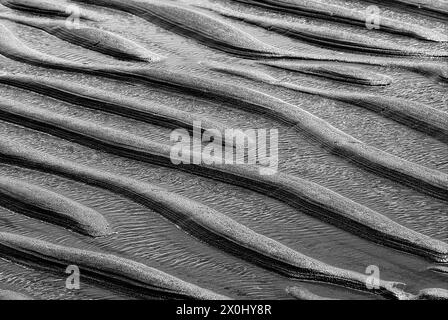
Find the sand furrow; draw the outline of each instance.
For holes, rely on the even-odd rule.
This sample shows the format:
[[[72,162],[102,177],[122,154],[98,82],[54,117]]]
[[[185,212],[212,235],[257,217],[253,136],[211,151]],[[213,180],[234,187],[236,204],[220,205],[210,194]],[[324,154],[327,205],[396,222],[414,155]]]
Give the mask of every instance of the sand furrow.
[[[100,89],[88,86],[76,84],[68,81],[58,80],[54,80],[46,77],[36,76],[29,76],[24,74],[0,72],[0,83],[31,91],[63,101],[84,107],[105,112],[119,115],[128,118],[173,129],[183,128],[193,133],[194,128],[194,122],[201,123],[200,131],[213,130],[217,130],[222,133],[223,139],[223,145],[227,144],[224,133],[226,128],[225,124],[216,121],[204,116],[176,109],[159,102],[145,101],[126,96],[104,91]]]
[[[448,265],[435,265],[428,267],[428,270],[439,273],[448,275]]]
[[[230,53],[244,56],[255,57],[276,57],[291,56],[292,54],[265,43],[224,21],[207,13],[179,3],[163,1],[141,1],[129,0],[125,2],[117,0],[74,0],[74,2],[84,3],[107,7],[127,12],[145,19],[150,22],[187,37],[192,38],[208,46]]]
[[[436,170],[425,167],[380,150],[357,139],[336,128],[329,123],[298,107],[262,92],[246,87],[199,77],[194,77],[164,68],[138,69],[121,69],[118,73],[123,74],[128,73],[129,77],[157,83],[168,84],[177,89],[196,93],[207,98],[224,99],[235,104],[240,108],[258,113],[292,126],[297,130],[307,134],[331,152],[347,159],[368,170],[387,177],[442,199],[448,199],[448,178]],[[109,72],[116,73],[116,69]]]
[[[154,83],[172,87],[177,90],[203,96],[208,99],[223,99],[234,103],[240,108],[259,113],[292,126],[297,130],[306,133],[333,153],[343,157],[363,167],[368,170],[444,199],[448,199],[448,181],[445,176],[441,176],[439,171],[435,170],[410,162],[366,144],[336,128],[329,123],[296,106],[259,91],[242,86],[191,75],[187,73],[178,71],[175,66],[161,62],[150,67],[142,68],[120,66],[86,65],[47,55],[31,49],[20,42],[11,43],[10,41],[16,39],[9,30],[3,27],[5,32],[0,34],[0,43],[6,46],[0,48],[2,54],[14,59],[47,67],[80,72],[134,81]]]
[[[307,74],[347,83],[351,83],[360,85],[379,86],[384,86],[389,85],[394,81],[391,77],[384,74],[370,71],[361,67],[356,67],[345,65],[341,65],[331,62],[304,62],[296,61],[294,62],[280,61],[274,62],[260,62],[260,64],[300,73]]]
[[[390,4],[395,5],[399,7],[414,9],[413,11],[417,13],[437,17],[442,17],[448,15],[448,5],[447,1],[441,0],[380,0],[382,1],[376,0],[366,0],[374,3],[378,3],[390,5]]]
[[[331,152],[347,159],[368,170],[444,199],[448,199],[448,179],[438,171],[410,162],[366,144],[336,128],[329,123],[296,106],[259,91],[225,82],[191,75],[187,73],[178,71],[175,66],[161,62],[150,67],[140,68],[121,66],[86,65],[47,55],[31,49],[20,42],[9,42],[16,39],[11,32],[3,26],[5,32],[0,34],[0,43],[6,46],[0,48],[2,54],[11,58],[47,67],[80,72],[134,81],[154,83],[172,87],[177,90],[203,96],[208,99],[223,99],[236,104],[240,108],[255,112],[292,126],[297,130],[305,133],[325,147]]]
[[[439,300],[448,301],[448,290],[439,288],[427,288],[429,289],[424,289],[420,290],[418,294],[412,297],[412,296],[408,299],[405,300]]]
[[[327,3],[317,0],[235,0],[239,2],[256,5],[281,11],[294,13],[336,21],[365,27],[367,22],[370,21],[368,12]],[[380,25],[381,31],[385,31],[431,41],[440,42],[444,42],[448,41],[448,35],[441,33],[427,27],[402,21],[382,15],[380,21]]]
[[[213,70],[230,74],[286,88],[303,93],[320,96],[329,99],[340,101],[358,106],[372,111],[422,132],[430,135],[448,144],[448,113],[433,108],[428,105],[393,97],[385,97],[381,95],[340,90],[334,90],[332,91],[297,85],[287,82],[283,82],[261,71],[254,71],[239,67],[229,67],[218,64],[206,64]],[[302,72],[304,66],[293,63],[262,63],[266,65],[287,70]]]
[[[15,60],[29,63],[44,67],[54,68],[73,71],[100,74],[106,76],[113,76],[117,78],[126,77],[126,73],[114,71],[107,67],[81,64],[71,61],[46,54],[33,49],[26,45],[7,28],[0,22],[0,54]],[[302,60],[325,61],[331,61],[349,63],[355,63],[388,67],[401,68],[437,77],[441,80],[448,81],[448,67],[442,63],[432,62],[420,62],[400,60],[395,60],[373,57],[363,57],[352,56],[348,57],[340,55],[317,55],[305,53],[295,53],[290,57]]]
[[[260,173],[260,167],[244,165],[223,165],[220,160],[212,157],[200,165],[196,165],[191,162],[186,164],[174,164],[171,147],[143,139],[125,132],[99,126],[93,123],[58,115],[52,114],[42,109],[11,102],[3,101],[0,105],[0,117],[7,120],[52,134],[71,141],[133,159],[145,161],[190,172],[250,189],[274,198],[301,209],[304,207],[309,209],[311,214],[342,228],[375,242],[437,261],[446,261],[448,252],[448,245],[444,243],[410,230],[396,223],[384,216],[337,194],[317,184],[295,177],[280,173],[268,176]]]
[[[240,0],[221,2],[201,0],[0,0],[0,92],[0,121],[5,133],[0,135],[0,163],[4,168],[0,181],[0,205],[6,215],[0,218],[0,265],[5,287],[0,284],[0,300],[31,300],[35,298],[72,298],[225,299],[244,297],[273,299],[326,300],[363,297],[361,292],[399,300],[448,300],[448,291],[441,284],[448,273],[448,245],[443,237],[443,213],[448,200],[448,175],[444,171],[443,146],[448,143],[448,113],[443,112],[444,86],[448,81],[446,18],[448,7],[444,0],[363,0],[354,2],[335,0]],[[83,288],[75,292],[58,283],[69,264],[80,267]],[[372,119],[357,129],[351,115]],[[299,283],[320,282],[307,290]],[[407,289],[393,279],[414,283]],[[162,45],[165,50],[153,49],[152,40]],[[380,128],[387,129],[380,140],[376,139]],[[413,144],[412,157],[404,155]],[[384,134],[401,131],[389,139]],[[256,129],[263,123],[268,132]],[[340,111],[332,118],[333,106]],[[276,136],[276,122],[282,138]]]
[[[79,8],[75,11],[73,5],[68,2],[62,1],[34,0],[0,0],[0,3],[3,5],[16,10],[27,12],[38,15],[46,14],[47,15],[65,17],[69,17],[76,13],[80,19],[83,19],[95,21],[100,21],[104,19],[98,14],[92,11],[84,9]]]
[[[76,265],[86,275],[119,284],[127,288],[136,290],[141,295],[154,293],[177,298],[183,298],[225,300],[227,297],[187,282],[141,263],[119,257],[114,255],[96,252],[61,246],[48,242],[16,234],[0,232],[0,254],[5,258],[24,263],[32,263],[44,267],[66,267],[70,265]]]
[[[214,5],[207,8],[222,15],[229,18],[241,20],[247,23],[262,27],[268,30],[274,31],[280,34],[298,39],[303,41],[330,49],[343,49],[351,52],[356,51],[387,55],[401,55],[405,56],[409,55],[426,56],[448,56],[448,52],[434,50],[430,51],[401,46],[393,43],[350,32],[343,32],[339,30],[334,30],[329,27],[318,26],[303,22],[288,22],[284,20],[258,16],[236,12],[217,5]]]
[[[30,148],[26,148],[2,141],[0,147],[4,162],[10,160],[18,164],[71,178],[104,188],[112,192],[123,195],[159,213],[196,237],[229,252],[236,253],[240,257],[285,275],[299,279],[325,282],[395,298],[399,298],[408,294],[395,287],[395,283],[383,281],[378,289],[370,291],[365,284],[368,276],[347,270],[336,268],[306,256],[272,239],[257,233],[228,217],[209,207],[154,185],[88,167],[55,157]]]
[[[12,14],[0,13],[0,19],[4,19],[43,30],[48,33],[73,44],[117,58],[124,60],[154,62],[159,61],[165,58],[165,57],[150,51],[139,44],[109,31],[104,30],[82,24],[78,26],[68,27],[66,21],[62,21],[47,19],[39,19],[29,18]]]

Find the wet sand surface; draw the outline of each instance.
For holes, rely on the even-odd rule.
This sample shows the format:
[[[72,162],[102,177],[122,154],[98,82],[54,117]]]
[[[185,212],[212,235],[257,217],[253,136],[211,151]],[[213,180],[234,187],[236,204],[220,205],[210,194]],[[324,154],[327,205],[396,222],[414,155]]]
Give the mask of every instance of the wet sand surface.
[[[344,299],[421,298],[437,295],[437,291],[419,291],[430,288],[448,289],[446,270],[448,257],[448,155],[447,138],[448,36],[447,9],[430,0],[418,10],[410,1],[343,1],[337,0],[321,1],[224,1],[80,0],[74,1],[0,0],[0,291],[11,297],[42,299],[149,299],[172,298],[293,299],[298,296]],[[276,182],[271,194],[260,177],[250,176],[250,183],[242,184],[234,175],[224,183],[216,168],[185,170],[138,154],[146,142],[169,147],[173,128],[191,129],[189,121],[198,119],[223,129],[279,129],[279,172],[313,187],[308,190],[289,192],[283,182]],[[362,284],[368,266],[377,266],[387,294],[364,288]],[[375,4],[384,22],[384,28],[368,30],[362,20]],[[81,285],[79,290],[66,289],[68,265],[80,265]],[[67,5],[81,8],[80,29],[66,28]],[[74,166],[54,169],[51,158]],[[398,290],[387,291],[389,282],[406,283]],[[143,193],[150,185],[159,190],[150,196]],[[237,173],[248,179],[248,173]]]

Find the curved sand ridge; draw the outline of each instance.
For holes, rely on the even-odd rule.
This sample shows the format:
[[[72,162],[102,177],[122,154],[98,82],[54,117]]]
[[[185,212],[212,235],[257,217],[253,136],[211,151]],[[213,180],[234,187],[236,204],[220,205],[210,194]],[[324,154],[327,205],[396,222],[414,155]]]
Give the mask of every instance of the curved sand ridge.
[[[360,85],[377,86],[385,86],[390,85],[393,81],[392,77],[380,73],[374,72],[358,67],[354,67],[346,65],[341,66],[331,62],[321,62],[317,63],[313,62],[291,62],[291,63],[279,61],[280,62],[260,62],[260,64],[293,71],[305,74],[308,74],[333,80]]]
[[[4,25],[0,23],[0,54],[12,59],[34,64],[39,66],[81,72],[87,72],[101,74],[105,76],[123,77],[126,73],[116,74],[118,69],[114,71],[107,67],[103,68],[99,66],[81,64],[52,56],[33,49],[27,46],[8,29]],[[299,59],[303,59],[319,61],[334,61],[348,63],[356,63],[389,67],[394,67],[406,69],[421,73],[438,77],[444,81],[448,81],[448,68],[442,64],[434,62],[413,62],[398,60],[390,60],[372,57],[347,57],[339,55],[317,55],[302,53],[294,53],[294,56]]]
[[[157,24],[173,32],[179,33],[184,36],[193,38],[206,45],[229,53],[246,56],[261,57],[284,57],[295,56],[290,52],[282,51],[274,46],[269,45],[259,40],[247,33],[216,17],[212,16],[207,13],[176,2],[162,1],[144,1],[128,0],[124,2],[119,0],[74,0],[74,2],[84,3],[107,7],[127,12],[145,19],[151,23]]]
[[[377,39],[373,39],[367,36],[350,32],[336,31],[328,27],[313,25],[307,23],[289,22],[279,19],[270,18],[265,16],[261,17],[249,14],[242,13],[228,9],[219,5],[214,5],[206,8],[218,13],[221,15],[229,18],[241,20],[247,23],[262,27],[268,30],[277,32],[282,35],[295,38],[309,43],[314,44],[331,49],[341,49],[388,55],[413,55],[440,56],[444,57],[448,56],[448,52],[432,50],[424,50],[401,46],[390,42]]]
[[[242,165],[222,165],[217,162],[210,161],[201,165],[188,164],[182,165],[173,165],[171,156],[171,147],[143,139],[128,133],[110,128],[100,127],[97,124],[50,113],[43,109],[30,106],[25,106],[15,102],[1,100],[0,107],[0,117],[7,120],[52,134],[94,148],[107,151],[125,157],[141,160],[183,170],[207,177],[241,186],[264,194],[301,209],[305,206],[320,218],[378,243],[438,261],[444,261],[448,259],[448,245],[442,242],[420,234],[402,226],[382,215],[317,184],[292,176],[280,173],[271,176],[261,175],[259,171],[259,167]],[[213,156],[208,159],[213,161]]]
[[[428,270],[439,273],[443,274],[447,274],[448,276],[448,265],[436,265],[428,267]]]
[[[235,0],[238,2],[260,6],[281,11],[294,13],[336,21],[364,27],[369,19],[368,13],[332,4],[317,0]],[[438,32],[426,27],[383,16],[381,16],[380,25],[381,31],[385,31],[431,41],[440,42],[448,41],[448,35]]]
[[[59,225],[64,227],[89,236],[96,237],[110,235],[112,231],[110,226],[106,219],[98,212],[79,203],[54,192],[18,179],[5,177],[0,177],[0,205],[17,212],[42,220]]]
[[[310,137],[320,143],[331,152],[347,159],[368,170],[426,192],[442,199],[448,199],[448,179],[438,171],[410,162],[368,145],[336,128],[327,122],[296,106],[262,92],[242,86],[191,75],[187,73],[178,71],[170,65],[162,62],[142,68],[119,66],[86,65],[54,57],[34,50],[24,45],[6,28],[0,23],[0,45],[0,52],[4,55],[20,61],[36,64],[40,66],[93,74],[114,78],[127,79],[134,81],[162,84],[178,90],[203,96],[208,99],[213,98],[223,99],[234,103],[240,108],[245,108],[252,112],[260,113],[271,118],[292,126],[298,131],[307,133]]]
[[[381,3],[387,3],[399,5],[403,7],[411,8],[416,9],[415,11],[421,14],[428,14],[433,13],[440,14],[445,16],[448,15],[448,2],[444,0],[381,0]],[[378,3],[378,0],[366,0]]]
[[[352,161],[365,168],[376,173],[426,192],[443,199],[448,199],[448,179],[438,171],[408,161],[368,145],[336,128],[327,122],[296,106],[262,92],[242,86],[235,85],[210,79],[195,77],[164,68],[156,68],[135,70],[130,68],[118,70],[110,68],[108,73],[128,74],[129,78],[158,83],[168,84],[177,89],[195,93],[209,99],[213,98],[224,99],[234,103],[240,108],[259,113],[292,126],[301,132],[305,132],[332,152]]]
[[[444,289],[436,288],[429,288],[420,290],[418,294],[414,295],[410,294],[400,297],[400,300],[448,300],[448,290]],[[294,287],[288,287],[286,290],[288,294],[295,298],[299,300],[338,300],[338,299],[323,297],[314,294],[305,288],[296,286]]]
[[[42,14],[58,16],[65,17],[70,17],[73,13],[73,7],[70,7],[74,5],[64,1],[33,0],[0,0],[1,4],[12,9],[18,10],[35,14]],[[78,14],[80,19],[83,19],[96,21],[103,20],[98,14],[91,11],[83,8],[79,8]]]
[[[0,232],[0,255],[6,258],[25,262],[30,262],[47,267],[49,266],[61,266],[76,265],[82,270],[85,275],[102,278],[135,290],[140,294],[151,293],[151,292],[181,298],[188,298],[214,300],[224,300],[229,299],[225,296],[221,295],[187,282],[141,263],[119,257],[114,255],[71,248],[53,244],[45,241],[10,233]]]
[[[4,19],[43,30],[44,31],[61,39],[76,45],[124,60],[154,62],[159,61],[165,58],[165,57],[152,52],[135,42],[127,39],[117,34],[104,30],[82,24],[76,27],[67,28],[66,21],[46,19],[38,19],[4,13],[0,13],[0,19]]]
[[[215,210],[202,204],[148,183],[143,182],[94,169],[52,156],[31,148],[24,148],[1,140],[0,147],[4,162],[9,159],[18,164],[71,178],[104,188],[112,192],[121,194],[157,212],[200,239],[207,239],[207,242],[233,253],[237,252],[239,257],[256,263],[266,268],[297,279],[320,281],[391,297],[399,298],[408,295],[397,288],[395,283],[382,281],[379,290],[369,290],[365,284],[369,276],[347,270],[336,268],[301,254],[274,240],[257,233]]]
[[[330,62],[321,62],[317,63],[309,62],[283,62],[285,61],[269,62],[258,62],[261,64],[287,70],[295,71],[300,73],[309,74],[333,80],[361,85],[378,86],[384,86],[392,84],[392,78],[383,74],[369,71],[359,67],[344,66],[340,66]],[[223,64],[206,62],[201,62],[199,63],[213,70],[229,74],[240,75],[250,78],[255,72],[248,69],[244,69],[240,67],[230,67]],[[264,82],[271,81],[275,82],[275,78],[263,74]]]
[[[429,288],[427,289],[422,289],[416,296],[412,296],[405,300],[441,300],[448,301],[448,290],[439,288]]]
[[[261,71],[253,71],[249,69],[240,67],[230,67],[220,64],[213,64],[207,63],[206,66],[213,70],[254,80],[286,88],[303,93],[310,94],[355,105],[373,111],[424,133],[431,135],[448,144],[448,113],[433,108],[423,103],[417,103],[399,98],[391,97],[385,97],[381,95],[338,90],[327,90],[297,85],[287,82],[283,82]],[[264,63],[262,64],[282,69],[302,72],[302,66],[292,63]]]
[[[114,114],[144,122],[154,124],[173,129],[183,128],[193,133],[194,128],[194,122],[201,122],[201,131],[210,130],[217,130],[221,132],[223,145],[233,145],[232,141],[227,143],[225,135],[226,125],[204,116],[176,109],[158,102],[140,100],[135,98],[104,91],[93,87],[82,85],[60,80],[55,80],[45,77],[23,75],[25,74],[0,72],[0,82],[9,85],[28,90],[63,101],[89,108],[105,112]],[[239,137],[240,132],[236,132],[234,137]],[[251,143],[253,143],[250,137],[245,136]]]
[[[98,142],[100,142],[103,138],[103,144],[105,140],[107,142],[109,141],[100,135],[101,131],[105,130],[104,134],[108,133],[107,129],[101,126],[99,126],[97,131],[93,130],[94,131],[85,130],[85,129],[89,127],[85,125],[89,123],[83,123],[79,124],[76,119],[67,119],[70,120],[68,123],[71,124],[75,123],[77,125],[71,129],[75,128],[82,129],[84,130],[81,134],[76,137],[79,141],[80,143],[84,143],[84,141],[92,141],[96,140],[95,143],[98,143],[94,146],[100,149],[104,149]],[[146,145],[144,144],[140,145],[145,148],[149,145],[151,148],[152,146],[150,141],[137,141],[132,139],[136,138],[138,137],[132,137],[125,134],[122,138],[120,135],[121,139],[122,140],[118,140],[115,142],[125,142],[124,150],[125,149],[132,148],[133,144],[139,142],[137,143],[144,142],[148,142],[150,143]],[[43,127],[44,120],[48,120],[48,118],[42,117],[43,118],[36,117],[36,110],[32,109],[34,110],[27,110],[35,113],[32,113],[32,117],[27,118],[31,119],[36,128],[43,131],[47,131],[51,129],[45,129],[44,125]],[[438,289],[429,289],[425,290],[421,290],[423,291],[418,296],[425,297],[440,296]],[[74,131],[66,130],[68,128],[64,125],[68,124],[66,123],[62,123],[61,127],[57,130],[60,132],[65,131],[70,132],[65,136],[66,138],[75,136]],[[86,72],[94,74],[101,74],[101,72],[97,67],[96,70],[94,65],[95,70],[91,70],[83,71],[81,72]],[[133,78],[131,77],[127,79],[131,79],[136,80],[151,81],[147,79],[144,77],[137,78],[139,77]],[[61,123],[56,122],[50,127],[53,129],[58,127]],[[115,130],[112,136],[116,138],[121,132]],[[413,298],[409,295],[403,295],[400,293],[399,295],[395,294],[396,298],[398,296],[404,296],[404,298]],[[88,99],[90,103],[95,104],[96,101],[94,99],[90,100],[92,97],[91,95]],[[145,149],[143,151],[139,149],[139,154],[144,154],[148,155],[148,154]],[[68,70],[77,71],[76,69],[70,69],[73,67],[77,68],[75,67],[77,66],[73,65],[69,66]],[[52,94],[59,94],[59,90],[55,90],[51,89],[52,90]],[[113,74],[109,74],[106,76],[119,76],[119,74],[115,73],[111,73]],[[53,63],[55,61],[50,58],[47,62]],[[183,87],[177,87],[175,88],[184,91]],[[25,55],[25,59],[21,61],[26,61],[30,60],[26,57],[26,53]],[[22,116],[26,117],[30,114],[23,114],[19,115]],[[305,88],[301,87],[301,89],[315,89],[313,88]],[[68,81],[62,83],[66,84],[70,84]],[[186,92],[191,90],[185,88],[185,92]],[[330,71],[329,74],[331,74],[331,70],[326,69],[326,71]],[[72,98],[71,92],[68,96]],[[57,83],[60,81],[56,80],[55,82]],[[205,237],[209,242],[209,238]],[[103,106],[102,102],[98,102],[102,105]],[[31,53],[31,57],[33,55],[32,51]],[[286,83],[284,83],[284,85],[289,85]],[[189,171],[193,173],[194,170]],[[4,50],[0,49],[0,52]],[[229,82],[233,82],[230,79]],[[17,114],[13,115],[17,117]],[[56,132],[52,132],[53,135]],[[34,167],[35,170],[38,167]],[[213,167],[212,170],[216,170]],[[213,174],[209,175],[213,177]],[[151,153],[148,158],[152,155]],[[34,117],[34,120],[31,118]],[[59,130],[59,129],[63,129],[64,130]],[[129,71],[129,70],[125,72],[125,73]],[[277,79],[273,80],[277,81]],[[127,78],[128,76],[124,77]],[[63,135],[59,135],[62,136],[63,138]],[[207,176],[206,174],[203,175]],[[298,90],[297,87],[296,90]],[[64,93],[61,94],[64,95]],[[437,290],[437,292],[434,291]],[[32,2],[34,1],[29,1]],[[38,64],[40,63],[35,63]],[[324,94],[326,93],[321,93]],[[38,121],[35,120],[37,119]],[[44,129],[46,130],[41,130]],[[131,138],[130,140],[128,139]],[[117,149],[119,148],[114,148]],[[144,158],[143,156],[142,159]]]
[[[390,85],[394,80],[389,76],[381,73],[375,72],[359,67],[355,67],[347,65],[339,65],[333,62],[304,62],[296,61],[292,62],[282,61],[277,61],[273,62],[268,61],[260,62],[260,64],[278,68],[316,76],[348,83],[352,83],[360,85],[379,86],[383,86]],[[221,72],[225,72],[225,68],[221,68]],[[215,64],[211,64],[210,67],[213,68]]]

